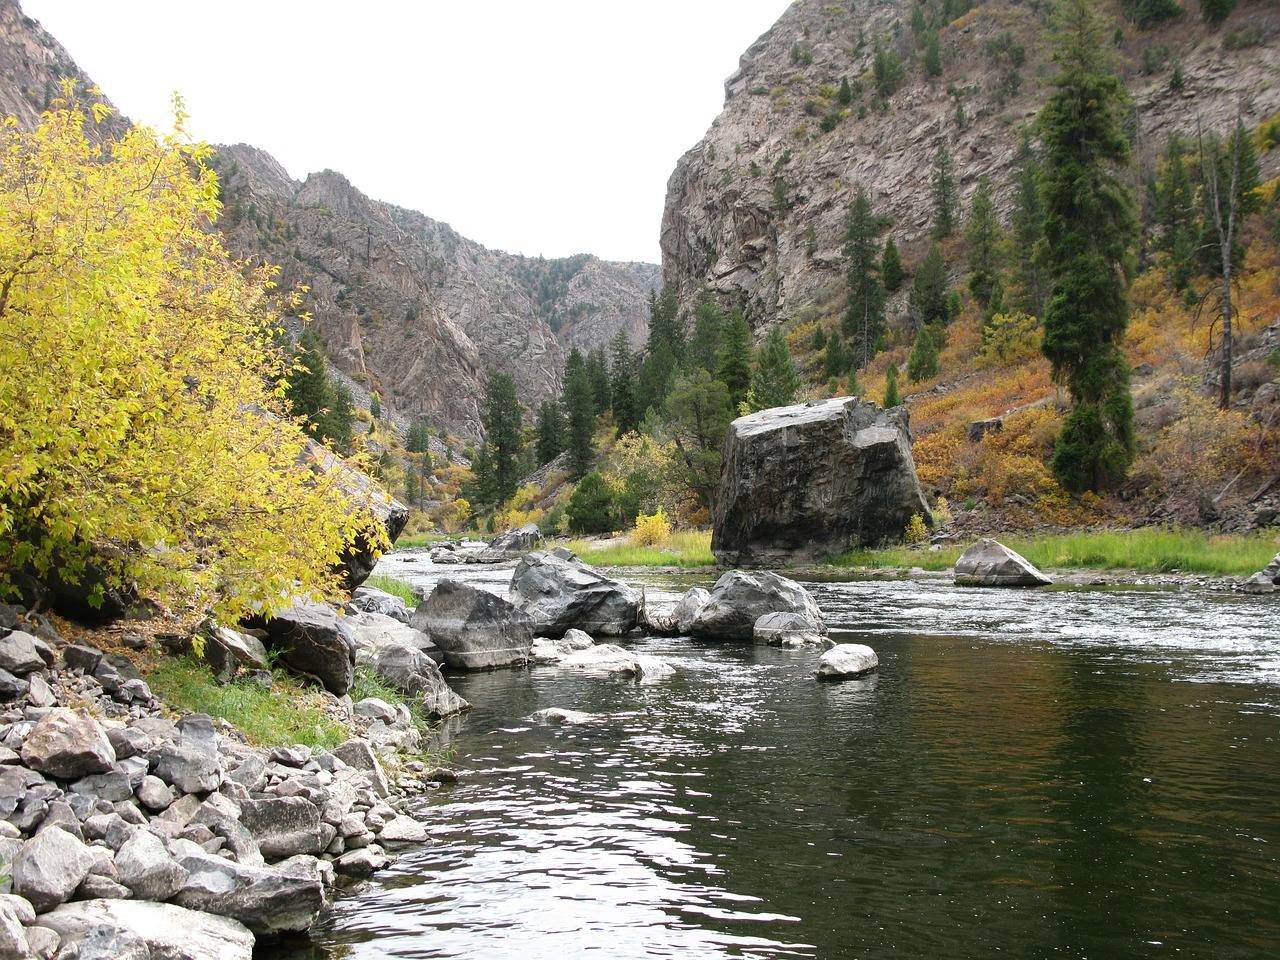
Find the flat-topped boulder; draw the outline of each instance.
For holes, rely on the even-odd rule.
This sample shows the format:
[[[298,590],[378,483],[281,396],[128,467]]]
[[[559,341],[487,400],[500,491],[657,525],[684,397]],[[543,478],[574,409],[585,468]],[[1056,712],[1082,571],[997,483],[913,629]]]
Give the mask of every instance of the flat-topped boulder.
[[[984,538],[965,551],[957,561],[954,570],[954,583],[964,586],[991,586],[1014,587],[1051,585],[1053,581],[1039,571],[1022,556],[993,539]]]
[[[487,563],[498,563],[516,560],[536,547],[544,539],[536,524],[530,523],[520,527],[505,531],[478,553],[467,557],[468,562]]]
[[[814,562],[859,546],[900,540],[911,518],[918,513],[929,524],[932,518],[915,470],[906,407],[886,410],[857,398],[835,398],[762,411],[734,420],[726,436],[720,486],[713,519],[712,550],[718,562],[726,566],[755,567]]]
[[[636,626],[640,603],[637,591],[596,571],[567,549],[558,547],[548,551],[537,551],[524,556],[515,570],[510,587],[510,595],[515,605],[532,619],[537,633],[554,639],[563,636],[569,629],[578,629],[592,635],[618,636],[627,633]]]
[[[522,664],[529,660],[535,625],[530,617],[504,598],[464,583],[445,579],[439,582],[429,597],[415,609],[411,625],[427,634],[440,650],[449,666],[461,669],[485,669]]]
[[[696,611],[689,623],[689,635],[702,638],[751,641],[754,636],[756,622],[767,613],[792,613],[800,615],[822,633],[826,632],[825,621],[814,597],[799,584],[771,571],[728,571],[717,580],[708,598]]]

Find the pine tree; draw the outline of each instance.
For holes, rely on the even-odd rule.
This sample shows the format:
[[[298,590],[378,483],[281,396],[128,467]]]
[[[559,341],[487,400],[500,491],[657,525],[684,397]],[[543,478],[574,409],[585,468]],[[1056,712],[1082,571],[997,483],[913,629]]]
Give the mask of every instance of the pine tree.
[[[847,107],[851,105],[853,101],[853,92],[846,75],[842,78],[837,97],[838,103],[843,107]]]
[[[900,405],[901,401],[899,396],[897,383],[898,377],[898,370],[897,365],[891,362],[888,367],[886,374],[886,386],[883,407],[889,409]]]
[[[820,352],[825,350],[827,342],[827,336],[825,328],[820,323],[815,326],[810,343],[810,348],[815,352]]]
[[[515,494],[520,477],[519,460],[523,448],[522,415],[514,380],[510,374],[490,369],[487,376],[482,403],[481,417],[485,432],[483,470],[492,473],[481,481],[481,486],[492,498],[491,502],[505,502]]]
[[[611,346],[611,407],[618,437],[638,429],[641,418],[636,399],[635,366],[629,339],[625,329],[619,327]]]
[[[591,384],[594,412],[597,417],[611,411],[612,387],[608,363],[604,346],[594,346],[588,353],[586,359],[586,367]]]
[[[423,453],[429,449],[429,441],[430,431],[424,421],[418,421],[410,426],[405,442],[405,450],[411,453]]]
[[[802,381],[793,361],[789,346],[780,326],[772,326],[769,331],[760,349],[747,400],[748,407],[753,411],[789,405],[794,402],[802,387]]]
[[[327,360],[322,342],[309,326],[300,335],[294,351],[294,368],[288,378],[285,395],[293,415],[306,418],[305,430],[313,437],[325,443],[335,451],[344,454],[350,451],[353,438],[351,422],[353,417],[351,394],[347,388],[330,380]]]
[[[751,330],[743,314],[735,308],[729,314],[722,332],[720,347],[717,353],[715,377],[725,385],[734,411],[745,401],[751,385],[751,366],[753,350]]]
[[[982,309],[986,311],[990,304],[1003,260],[1003,231],[1000,226],[995,205],[992,199],[988,180],[983,176],[975,194],[966,226],[965,234],[969,249],[969,289]]]
[[[886,239],[881,265],[882,282],[885,290],[890,293],[897,292],[905,278],[905,273],[900,254],[892,236]]]
[[[873,77],[877,93],[883,98],[887,98],[897,91],[906,76],[899,56],[895,50],[887,48],[878,37],[875,43],[873,62]]]
[[[1016,169],[1013,211],[1011,217],[1014,257],[1013,272],[1018,294],[1012,299],[1015,308],[1040,317],[1046,293],[1044,272],[1039,265],[1036,254],[1043,234],[1043,206],[1040,195],[1039,178],[1040,161],[1029,134],[1024,133],[1014,159]]]
[[[536,457],[539,466],[549,463],[565,450],[566,446],[567,423],[563,406],[560,402],[553,400],[544,400],[540,405],[535,430],[535,443]]]
[[[838,330],[833,332],[827,339],[824,357],[824,369],[826,377],[831,378],[843,376],[851,367],[852,359],[845,349]]]
[[[931,195],[933,210],[932,237],[937,240],[946,239],[955,233],[957,222],[958,197],[953,158],[944,142],[935,154],[933,178],[931,184]]]
[[[1202,18],[1207,23],[1214,27],[1221,25],[1234,10],[1238,0],[1201,0],[1200,5]]]
[[[1199,213],[1196,188],[1191,176],[1191,168],[1187,160],[1187,144],[1176,134],[1170,138],[1155,189],[1154,216],[1157,232],[1153,245],[1156,250],[1166,254],[1170,267],[1170,277],[1177,289],[1183,290],[1190,281],[1194,270],[1199,233]]]
[[[930,325],[921,327],[908,360],[907,375],[911,381],[918,382],[936,377],[939,372],[939,349]]]
[[[569,470],[572,478],[579,479],[591,470],[595,457],[594,435],[595,429],[595,413],[594,398],[590,376],[583,362],[570,371],[567,366],[564,392],[562,402],[568,421],[566,443],[569,460]]]
[[[380,398],[378,392],[372,392],[370,398],[369,410],[372,420],[376,422],[381,419],[382,413],[382,408]]]
[[[878,233],[879,225],[865,194],[860,188],[851,206],[845,240],[847,295],[845,314],[842,323],[842,331],[854,344],[853,355],[856,366],[865,366],[875,354],[884,328],[885,291],[880,278]]]
[[[1136,236],[1135,204],[1121,173],[1129,161],[1129,148],[1122,123],[1129,97],[1111,62],[1108,23],[1094,13],[1088,0],[1063,0],[1058,10],[1055,42],[1059,67],[1055,91],[1038,114],[1037,125],[1046,150],[1040,180],[1045,213],[1043,259],[1053,284],[1045,310],[1042,350],[1051,363],[1054,381],[1067,384],[1073,405],[1057,441],[1052,466],[1061,484],[1074,491],[1103,489],[1116,483],[1126,472],[1134,451],[1134,430],[1128,368],[1120,349],[1128,321],[1127,282]]]
[[[715,355],[718,348],[724,321],[724,312],[716,301],[704,295],[695,307],[693,327],[689,340],[687,351],[687,361],[691,367],[699,367],[710,372],[715,369]]]
[[[908,301],[915,312],[919,325],[946,324],[951,319],[948,298],[949,287],[946,265],[939,247],[935,244],[931,244],[922,263],[917,269]]]
[[[934,30],[928,32],[925,45],[925,51],[922,64],[924,72],[927,77],[936,77],[942,75],[943,69],[940,48],[940,41],[938,32]]]

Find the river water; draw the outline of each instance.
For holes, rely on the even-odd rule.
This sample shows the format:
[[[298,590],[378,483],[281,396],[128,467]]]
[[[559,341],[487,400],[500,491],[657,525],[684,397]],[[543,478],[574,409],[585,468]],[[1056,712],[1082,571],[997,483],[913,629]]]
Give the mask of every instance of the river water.
[[[881,657],[878,676],[828,685],[811,679],[815,653],[664,637],[630,640],[629,647],[671,661],[676,676],[649,685],[540,667],[452,677],[475,710],[446,729],[462,781],[429,797],[417,809],[437,838],[338,903],[305,953],[313,957],[529,960],[768,957],[837,958],[1274,958],[1280,955],[1280,641],[1275,600],[1201,591],[1069,589],[1028,592],[954,588],[947,580],[809,582],[837,641],[868,643]],[[428,588],[439,575],[478,575],[499,591],[510,571],[445,570],[402,556],[388,570]],[[590,712],[585,724],[547,727],[528,718],[546,706]],[[645,576],[650,599],[668,603],[694,579]]]

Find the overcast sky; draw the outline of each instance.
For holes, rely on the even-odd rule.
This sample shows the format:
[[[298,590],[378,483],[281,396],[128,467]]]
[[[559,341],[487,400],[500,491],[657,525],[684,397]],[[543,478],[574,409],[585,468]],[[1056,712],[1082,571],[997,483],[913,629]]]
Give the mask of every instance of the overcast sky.
[[[222,0],[200,4],[179,0],[20,0],[25,13],[41,22],[127,117],[166,129],[174,90],[184,95],[194,135],[213,143],[247,142],[270,152],[298,181],[314,170],[335,169],[373,198],[421,211],[490,248],[553,258],[586,251],[607,259],[657,262],[660,221],[667,180],[680,156],[697,143],[723,105],[723,83],[749,45],[779,18],[790,0],[652,0],[624,3],[601,0]]]

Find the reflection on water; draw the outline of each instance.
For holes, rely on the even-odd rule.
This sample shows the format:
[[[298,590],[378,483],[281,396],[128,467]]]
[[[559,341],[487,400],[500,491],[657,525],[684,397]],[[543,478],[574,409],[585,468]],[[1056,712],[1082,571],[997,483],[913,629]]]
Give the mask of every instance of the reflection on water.
[[[813,653],[655,637],[632,641],[637,650],[673,661],[676,677],[651,685],[565,674],[548,667],[455,677],[457,690],[477,708],[452,728],[462,782],[429,798],[419,813],[432,824],[437,845],[412,851],[336,909],[316,938],[329,957],[608,958],[669,957],[969,958],[989,954],[1028,958],[1269,957],[1280,955],[1280,802],[1280,644],[1267,598],[1129,591],[1008,592],[955,589],[944,581],[811,584],[838,638],[871,644],[882,659],[878,677],[841,685],[813,681]],[[587,711],[593,720],[579,726],[541,727],[526,718],[551,705]]]

